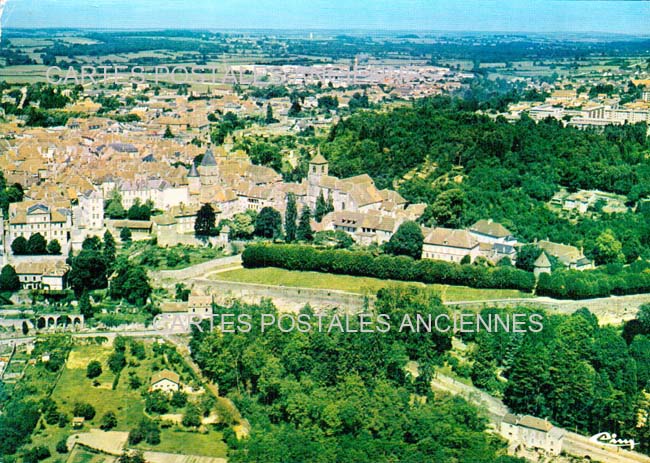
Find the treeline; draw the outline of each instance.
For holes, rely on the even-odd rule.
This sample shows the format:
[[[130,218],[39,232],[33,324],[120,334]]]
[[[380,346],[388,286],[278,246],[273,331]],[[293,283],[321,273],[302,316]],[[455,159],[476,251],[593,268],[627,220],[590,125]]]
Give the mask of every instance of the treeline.
[[[546,239],[583,248],[587,257],[594,258],[597,237],[605,230],[611,230],[624,247],[623,252],[628,263],[640,257],[650,257],[650,226],[648,209],[641,200],[650,196],[650,162],[645,155],[650,148],[646,124],[606,127],[602,134],[563,126],[563,122],[549,119],[537,123],[525,115],[515,123],[476,114],[477,102],[489,96],[489,92],[465,100],[442,97],[427,99],[385,112],[366,111],[341,120],[331,131],[328,141],[322,145],[322,153],[329,161],[331,174],[341,177],[368,173],[380,188],[397,188],[403,197],[413,203],[425,202],[428,206],[420,221],[427,226],[466,227],[481,219],[490,218],[503,224],[523,242]],[[593,211],[570,220],[550,209],[547,204],[562,187],[572,192],[581,189],[606,191],[627,196],[628,212],[612,213]]]
[[[463,335],[464,342],[473,342],[471,375],[474,384],[502,397],[504,401],[514,412],[549,418],[557,425],[589,435],[606,430],[623,438],[634,439],[645,453],[649,450],[650,423],[646,420],[650,407],[647,394],[650,377],[650,305],[640,308],[638,319],[627,323],[622,336],[618,328],[600,325],[597,317],[584,308],[571,315],[548,315],[544,317],[544,327],[541,332],[511,333],[472,333]]]
[[[541,274],[536,291],[538,295],[552,297],[560,299],[585,299],[602,297],[649,293],[650,289],[650,264],[646,261],[638,261],[627,267],[623,268],[618,265],[611,265],[602,269],[585,271],[567,270],[559,270],[549,274]]]
[[[418,260],[403,256],[377,256],[370,252],[339,250],[320,250],[310,246],[296,245],[252,244],[245,249],[242,256],[244,266],[250,268],[269,266],[301,271],[312,271],[406,281],[416,281],[431,284],[435,283],[466,286],[477,288],[515,289],[527,292],[532,291],[535,281],[533,274],[511,267],[484,267],[472,265],[466,265],[426,259]]]

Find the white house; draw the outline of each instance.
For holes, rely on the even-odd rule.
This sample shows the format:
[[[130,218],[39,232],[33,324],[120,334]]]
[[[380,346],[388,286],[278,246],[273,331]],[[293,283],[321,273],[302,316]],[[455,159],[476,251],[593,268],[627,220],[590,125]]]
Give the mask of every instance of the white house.
[[[423,245],[422,258],[432,259],[458,263],[467,255],[472,262],[480,255],[479,241],[473,237],[469,231],[465,230],[436,227],[424,234],[425,236]]]
[[[104,226],[104,196],[101,190],[90,190],[78,195],[78,205],[73,208],[74,221],[76,228],[84,228],[90,230],[101,230]]]
[[[503,419],[500,426],[500,433],[511,442],[517,445],[522,445],[528,448],[542,450],[553,455],[559,455],[562,450],[563,439],[565,434],[563,430],[552,425],[549,421],[527,415],[523,416],[515,415],[508,413]]]
[[[150,390],[152,391],[159,390],[170,394],[180,389],[180,379],[179,375],[169,370],[165,369],[153,375],[151,381]]]
[[[505,244],[513,246],[517,243],[517,241],[511,232],[501,224],[490,219],[486,220],[480,220],[470,227],[470,234],[480,243],[497,244],[495,243]]]

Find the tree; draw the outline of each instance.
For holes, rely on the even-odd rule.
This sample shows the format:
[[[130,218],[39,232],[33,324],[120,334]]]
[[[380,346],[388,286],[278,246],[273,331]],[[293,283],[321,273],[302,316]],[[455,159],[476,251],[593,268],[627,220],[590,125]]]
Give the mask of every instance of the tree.
[[[106,264],[101,253],[90,249],[82,249],[78,255],[72,259],[72,263],[68,278],[69,283],[78,297],[82,295],[85,290],[92,290],[106,288],[108,283],[106,272]]]
[[[111,430],[117,426],[117,417],[113,411],[107,411],[102,417],[100,421],[100,429],[107,431]]]
[[[454,228],[460,226],[462,222],[462,218],[465,208],[465,195],[461,189],[451,189],[441,193],[430,206],[429,212],[436,225],[443,226],[448,226]]]
[[[183,426],[190,427],[199,427],[201,424],[201,416],[196,406],[190,404],[187,409],[182,419]]]
[[[94,316],[94,312],[92,307],[90,303],[90,299],[87,291],[84,291],[82,295],[79,300],[78,306],[80,313],[84,316],[86,320],[90,320]]]
[[[338,108],[339,104],[338,98],[335,96],[326,95],[318,98],[318,108],[327,111],[334,110]]]
[[[115,263],[116,249],[116,245],[115,240],[113,236],[108,229],[103,236],[103,244],[102,253],[108,270],[111,271],[113,268]]]
[[[61,246],[57,239],[52,239],[47,245],[47,253],[51,255],[60,255],[61,253]]]
[[[616,237],[611,229],[608,229],[604,231],[597,237],[593,253],[594,255],[596,265],[602,265],[616,263],[623,263],[625,259],[622,250],[622,243],[616,239]]]
[[[278,238],[282,233],[282,218],[280,212],[271,207],[264,207],[256,217],[254,234],[260,237],[272,239]]]
[[[167,125],[163,136],[164,139],[173,139],[174,137],[174,135],[171,130],[169,125]]]
[[[273,117],[273,111],[272,107],[270,103],[268,103],[266,109],[266,114],[265,121],[268,125],[269,124],[273,123],[278,121]]]
[[[87,378],[92,379],[99,377],[102,373],[102,367],[100,362],[96,360],[93,360],[88,363],[87,368],[86,374]]]
[[[22,334],[25,336],[29,333],[29,326],[27,322],[28,321],[23,321],[21,327]],[[0,396],[1,398],[1,393]]]
[[[189,299],[189,295],[191,294],[191,290],[186,287],[184,283],[177,283],[175,286],[175,299],[179,301],[187,302]]]
[[[5,265],[2,269],[0,273],[0,291],[11,291],[11,292],[19,290],[21,286],[19,278],[14,268],[10,265]]]
[[[298,117],[302,110],[300,103],[297,99],[292,102],[292,103],[290,108],[288,112],[288,117]]]
[[[57,442],[56,446],[55,450],[56,448],[57,453],[62,454],[64,454],[68,452],[67,442],[67,438],[65,437],[63,438]]]
[[[118,459],[118,463],[147,463],[144,457],[142,451],[136,451],[134,452],[124,452]],[[129,443],[132,443],[130,437],[129,435]]]
[[[14,255],[26,255],[28,252],[28,242],[24,237],[20,236],[13,240],[11,245],[12,251]]]
[[[142,204],[139,198],[136,198],[133,204],[129,209],[127,213],[127,218],[130,220],[150,220],[151,216],[153,205],[148,201]]]
[[[282,155],[280,149],[277,145],[270,143],[263,142],[253,144],[248,150],[249,157],[254,164],[267,166],[272,168],[277,171],[282,170]]]
[[[314,219],[319,223],[323,220],[322,219],[329,211],[328,205],[324,197],[322,189],[317,198],[314,215]]]
[[[182,408],[186,406],[188,401],[187,394],[179,390],[173,393],[170,400],[170,405],[175,408]]]
[[[506,256],[502,258],[497,262],[497,266],[502,267],[512,267],[513,265],[511,260],[510,257]]]
[[[123,263],[118,266],[115,277],[111,281],[109,291],[111,298],[116,300],[123,299],[130,303],[141,307],[145,305],[152,291],[147,274],[142,267],[135,267],[127,263]]]
[[[302,211],[300,217],[297,230],[296,236],[298,240],[303,241],[311,241],[313,238],[313,232],[310,221],[311,219],[311,215],[309,207],[305,206]]]
[[[137,427],[131,430],[129,434],[129,444],[134,445],[143,441],[151,445],[158,445],[160,442],[160,430],[159,423],[156,421],[144,418]]]
[[[132,240],[132,233],[129,227],[123,227],[120,232],[120,240],[124,243],[130,243]]]
[[[642,331],[643,329],[643,334],[650,334],[650,304],[642,304],[639,308],[636,318],[640,324]]]
[[[314,244],[321,246],[329,246],[338,249],[347,249],[354,245],[354,240],[349,234],[341,230],[329,230],[325,231],[316,232],[314,236]]]
[[[201,207],[197,213],[195,224],[195,235],[198,237],[206,237],[211,236],[215,228],[216,216],[214,210],[211,205],[206,203]]]
[[[542,251],[541,249],[534,245],[527,244],[522,246],[518,249],[517,254],[516,267],[522,270],[530,272],[534,272],[534,264],[537,259],[541,255]]]
[[[154,390],[146,394],[145,399],[145,408],[147,412],[161,414],[169,412],[169,401],[167,395],[163,392],[159,390]]]
[[[116,350],[112,352],[108,359],[108,367],[115,375],[119,374],[126,365],[126,357],[124,351]]]
[[[411,257],[414,259],[420,259],[422,255],[422,251],[424,238],[420,227],[416,222],[408,221],[401,224],[396,232],[384,246],[384,250],[386,253],[398,256],[403,255]]]
[[[102,242],[98,236],[93,235],[93,236],[86,237],[82,243],[82,250],[87,250],[95,252],[100,252],[102,248]]]
[[[109,199],[106,205],[105,211],[105,215],[112,219],[121,219],[125,218],[127,214],[124,208],[122,203],[122,199],[120,194],[118,190],[113,190]]]
[[[245,211],[247,212],[235,214],[230,222],[230,239],[251,239],[255,230],[255,224],[257,216],[256,212],[252,210]]]
[[[285,215],[285,239],[288,243],[292,242],[296,240],[296,235],[297,231],[296,227],[297,215],[297,209],[295,196],[292,192],[287,195],[287,205]]]
[[[73,413],[75,417],[82,417],[88,420],[92,420],[96,413],[95,408],[91,405],[87,403],[81,402],[76,402],[73,407]]]

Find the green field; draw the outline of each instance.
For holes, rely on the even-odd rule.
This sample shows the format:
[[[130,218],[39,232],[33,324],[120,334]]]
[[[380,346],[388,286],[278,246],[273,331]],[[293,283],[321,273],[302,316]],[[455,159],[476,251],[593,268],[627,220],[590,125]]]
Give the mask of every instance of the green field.
[[[211,430],[208,433],[202,434],[180,430],[178,429],[169,428],[161,430],[161,444],[154,446],[143,443],[136,445],[140,449],[150,451],[213,457],[225,457],[227,454],[227,447],[222,438],[222,433]]]
[[[99,428],[101,418],[107,411],[113,411],[116,415],[118,424],[114,431],[128,431],[133,428],[146,416],[143,399],[141,393],[146,388],[153,372],[164,367],[162,358],[151,353],[151,346],[147,344],[147,358],[136,361],[132,358],[121,374],[117,388],[112,387],[115,377],[107,367],[106,362],[112,351],[112,346],[83,345],[73,347],[62,373],[50,397],[57,403],[59,410],[71,417],[74,404],[79,401],[91,404],[96,410],[95,419],[86,422],[81,430],[72,430],[70,424],[62,429],[57,425],[49,425],[36,431],[32,437],[33,445],[47,445],[53,455],[44,463],[55,462],[59,456],[54,449],[57,442],[73,433],[86,432],[92,428]],[[137,448],[159,452],[180,453],[204,456],[225,457],[227,448],[222,439],[222,433],[211,429],[203,434],[182,429],[178,424],[161,429],[161,443],[154,446],[142,442]],[[97,378],[98,386],[86,377],[86,367],[91,360],[97,360],[102,363],[103,373]],[[144,384],[139,390],[133,390],[128,385],[128,371],[135,371]],[[79,455],[75,462],[86,463],[90,455]]]
[[[291,271],[277,268],[260,268],[256,269],[240,269],[214,274],[211,278],[216,280],[274,285],[280,286],[338,290],[361,294],[374,294],[380,289],[392,285],[426,287],[432,288],[440,293],[443,301],[469,301],[512,298],[532,297],[533,295],[514,290],[484,289],[478,289],[461,286],[442,285],[438,284],[426,285],[422,283],[408,282],[342,275],[338,275],[314,272]]]

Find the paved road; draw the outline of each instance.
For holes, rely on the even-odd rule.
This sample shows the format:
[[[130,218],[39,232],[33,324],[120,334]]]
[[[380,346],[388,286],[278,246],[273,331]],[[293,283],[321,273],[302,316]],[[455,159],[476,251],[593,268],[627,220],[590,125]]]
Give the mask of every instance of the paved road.
[[[591,442],[587,437],[565,430],[565,436],[562,449],[568,454],[578,457],[588,457],[593,461],[600,461],[604,463],[650,463],[650,457],[637,453],[614,448],[608,448]],[[433,389],[448,392],[455,395],[461,395],[471,402],[485,409],[493,425],[498,428],[503,417],[508,412],[508,408],[499,400],[476,388],[462,383],[437,372],[432,382]]]

